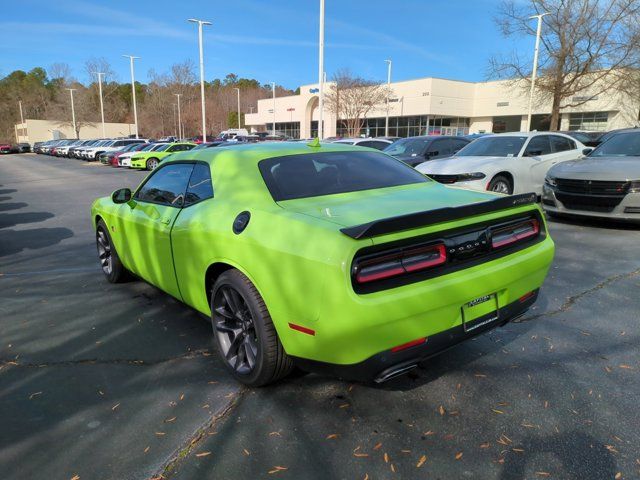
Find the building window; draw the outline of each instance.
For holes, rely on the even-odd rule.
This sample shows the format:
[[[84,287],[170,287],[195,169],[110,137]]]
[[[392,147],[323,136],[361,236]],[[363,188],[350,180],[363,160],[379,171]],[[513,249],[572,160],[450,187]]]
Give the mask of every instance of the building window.
[[[301,138],[300,137],[300,122],[290,122],[280,123],[276,122],[276,126],[275,130],[277,135],[284,135],[285,137],[289,137],[297,139]]]
[[[569,120],[569,130],[598,131],[607,131],[608,112],[582,112],[580,113],[571,113]]]
[[[389,117],[389,136],[404,137],[427,135],[467,135],[469,131],[470,119],[461,117],[436,117],[424,115],[418,116],[394,117]],[[382,117],[378,118],[369,118],[364,120],[363,126],[360,131],[360,136],[369,137],[380,137],[385,136],[385,118]],[[337,123],[337,135],[343,137],[348,135],[346,122],[340,119]]]

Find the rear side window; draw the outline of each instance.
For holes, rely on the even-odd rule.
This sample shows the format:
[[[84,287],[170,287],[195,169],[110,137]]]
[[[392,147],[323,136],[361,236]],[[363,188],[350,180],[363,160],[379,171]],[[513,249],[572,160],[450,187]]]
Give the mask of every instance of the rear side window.
[[[409,166],[382,153],[366,151],[358,152],[351,151],[347,152],[333,152],[315,153],[271,158],[260,161],[258,165],[264,180],[274,200],[278,201],[319,196],[429,182],[427,178]]]
[[[554,135],[550,136],[552,149],[553,153],[566,151],[576,149],[576,145],[574,141],[564,137]]]
[[[532,137],[525,151],[525,156],[537,156],[546,155],[551,153],[551,148],[548,134]]]
[[[388,146],[389,146],[389,143],[385,142],[377,141],[373,140],[371,141],[365,141],[358,143],[358,146],[373,148],[377,149],[378,150],[382,150]]]
[[[140,201],[160,204],[170,206],[179,207],[183,206],[186,191],[193,168],[193,164],[170,164],[156,170],[139,190],[136,194],[135,198]]]
[[[212,186],[209,166],[201,163],[195,163],[189,182],[186,193],[184,205],[187,206],[192,205],[206,199],[213,197],[213,190]]]

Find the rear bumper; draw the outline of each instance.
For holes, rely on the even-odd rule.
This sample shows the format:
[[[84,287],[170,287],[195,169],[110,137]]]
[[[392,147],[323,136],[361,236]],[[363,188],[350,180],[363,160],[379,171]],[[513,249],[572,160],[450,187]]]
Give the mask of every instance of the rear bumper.
[[[539,290],[535,290],[531,295],[511,303],[499,309],[496,316],[492,314],[475,320],[471,323],[480,326],[466,331],[464,325],[459,325],[427,337],[425,342],[399,351],[388,350],[378,353],[363,361],[355,364],[340,365],[293,357],[294,362],[301,368],[310,372],[340,377],[346,380],[381,383],[411,370],[420,362],[437,355],[469,339],[493,329],[499,326],[503,326],[510,321],[524,314],[537,300]]]
[[[584,204],[580,204],[578,195],[574,196],[578,199],[574,208],[569,208],[563,202],[559,200],[554,189],[545,184],[543,188],[542,201],[542,205],[544,210],[553,214],[575,217],[585,217],[606,219],[613,220],[636,223],[640,223],[640,193],[628,193],[621,199],[617,205],[605,208],[598,205],[597,201],[597,196],[585,196]]]

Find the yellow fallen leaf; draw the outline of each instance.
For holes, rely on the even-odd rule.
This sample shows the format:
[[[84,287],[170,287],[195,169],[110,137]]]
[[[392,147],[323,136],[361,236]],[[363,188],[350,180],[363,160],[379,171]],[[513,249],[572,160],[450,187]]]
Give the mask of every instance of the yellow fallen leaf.
[[[353,453],[354,457],[360,457],[358,458],[365,457],[369,457],[369,454],[365,453]]]
[[[504,412],[500,410],[494,409],[492,409],[493,412],[499,414],[504,414]]]
[[[249,456],[250,454],[250,453],[246,448],[244,449],[243,450],[244,455]]]
[[[177,417],[174,416],[174,417],[169,418],[164,420],[165,424],[166,423],[174,422],[175,421]]]
[[[197,452],[196,457],[204,457],[209,455],[212,453],[209,451],[205,452],[198,453]]]
[[[384,459],[385,463],[388,463],[389,461],[389,457],[387,453],[385,451],[384,455]]]
[[[120,403],[115,404],[112,408],[112,411],[115,411],[120,405]]]
[[[144,449],[144,453],[148,453],[149,449],[150,451],[150,446],[148,446]]]
[[[422,467],[424,463],[425,463],[427,459],[426,455],[422,455],[416,465],[416,468],[418,468]]]
[[[518,448],[513,448],[511,449],[515,452],[522,453],[524,452],[524,449]]]
[[[619,368],[626,369],[633,369],[633,367],[629,365],[624,364],[620,364],[619,367]]]
[[[619,480],[622,476],[621,472],[617,472],[615,475],[614,479],[617,480]]]
[[[334,433],[329,435],[325,438],[328,439],[334,439],[338,437],[340,435],[336,433]]]
[[[377,443],[373,448],[373,450],[377,450],[376,451],[381,448],[382,444],[381,442]]]
[[[482,444],[481,443],[480,448],[485,449],[490,447],[490,443],[488,442]]]
[[[463,454],[462,452],[458,452],[455,456],[455,459],[458,460],[462,458]]]
[[[534,473],[537,474],[535,475],[547,477],[551,475],[549,474],[551,473],[542,471],[538,471]]]
[[[80,476],[78,475],[73,475],[75,476],[71,477],[71,480],[80,480]]]
[[[445,410],[443,406],[441,404],[439,407],[439,412],[442,417],[445,413]]]

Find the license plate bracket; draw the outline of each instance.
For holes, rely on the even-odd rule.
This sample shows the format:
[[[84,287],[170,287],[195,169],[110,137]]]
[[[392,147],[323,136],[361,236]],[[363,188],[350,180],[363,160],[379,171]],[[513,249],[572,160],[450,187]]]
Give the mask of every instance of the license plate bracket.
[[[498,307],[497,296],[495,293],[479,297],[464,304],[461,308],[463,321],[464,331],[469,332],[481,327],[495,322],[499,320],[499,312]]]

